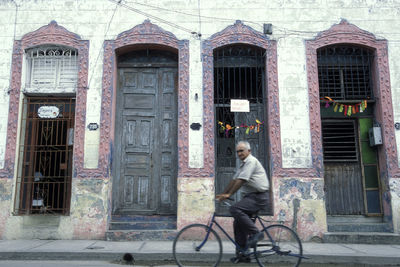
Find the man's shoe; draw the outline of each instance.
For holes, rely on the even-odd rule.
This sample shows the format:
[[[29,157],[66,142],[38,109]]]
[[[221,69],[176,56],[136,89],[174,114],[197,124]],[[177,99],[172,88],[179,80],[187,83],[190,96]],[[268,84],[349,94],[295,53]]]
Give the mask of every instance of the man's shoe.
[[[230,259],[232,263],[249,263],[251,262],[251,258],[248,256],[238,256]]]
[[[250,251],[247,249],[246,251],[238,250],[237,248],[236,253],[236,257],[230,259],[232,263],[250,263],[251,261],[251,259],[249,255]]]
[[[264,236],[265,235],[261,232],[259,232],[255,234],[250,237],[248,241],[248,246],[252,248],[254,248],[256,246],[257,242],[263,240]]]

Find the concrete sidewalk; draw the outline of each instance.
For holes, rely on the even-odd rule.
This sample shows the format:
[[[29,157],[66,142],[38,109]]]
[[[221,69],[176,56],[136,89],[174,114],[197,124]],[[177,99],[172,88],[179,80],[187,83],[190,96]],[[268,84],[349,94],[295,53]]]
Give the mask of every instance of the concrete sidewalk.
[[[0,240],[0,260],[96,260],[117,261],[121,260],[126,253],[130,253],[134,257],[136,261],[172,261],[172,241],[146,241],[124,242],[116,242],[97,240]],[[329,264],[333,263],[350,264],[366,264],[380,266],[387,265],[400,266],[400,245],[390,245],[342,244],[313,243],[303,243],[304,255],[311,258],[302,260],[307,263]],[[224,242],[224,254],[223,261],[228,261],[234,254],[234,248],[232,244],[228,242]]]

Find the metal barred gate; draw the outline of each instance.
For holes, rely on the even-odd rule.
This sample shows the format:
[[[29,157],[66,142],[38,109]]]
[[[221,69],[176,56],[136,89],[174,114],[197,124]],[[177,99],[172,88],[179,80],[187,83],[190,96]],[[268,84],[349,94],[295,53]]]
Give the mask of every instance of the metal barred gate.
[[[241,44],[235,44],[214,50],[214,108],[215,120],[217,124],[216,129],[216,193],[222,192],[232,178],[237,166],[239,162],[236,156],[236,151],[235,147],[238,141],[245,140],[251,144],[251,151],[253,155],[259,159],[268,172],[266,154],[267,148],[266,135],[267,131],[265,117],[266,110],[265,73],[265,50],[261,48],[253,46]],[[230,112],[231,99],[249,100],[250,112]],[[226,207],[218,206],[217,209],[220,214],[229,214]],[[240,192],[235,196],[240,199]]]
[[[65,214],[69,213],[71,190],[72,164],[73,140],[75,112],[75,98],[67,97],[63,98],[43,97],[27,97],[24,99],[21,135],[19,150],[20,159],[18,167],[17,188],[17,194],[15,207],[17,214]]]

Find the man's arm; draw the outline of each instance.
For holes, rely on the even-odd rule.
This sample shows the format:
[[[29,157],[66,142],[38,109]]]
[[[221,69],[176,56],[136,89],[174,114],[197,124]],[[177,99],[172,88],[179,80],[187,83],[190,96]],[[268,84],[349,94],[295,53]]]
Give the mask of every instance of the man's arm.
[[[231,180],[227,187],[225,189],[223,193],[221,194],[216,195],[216,199],[220,201],[222,201],[228,198],[236,192],[246,181],[241,179],[234,179],[236,180]]]

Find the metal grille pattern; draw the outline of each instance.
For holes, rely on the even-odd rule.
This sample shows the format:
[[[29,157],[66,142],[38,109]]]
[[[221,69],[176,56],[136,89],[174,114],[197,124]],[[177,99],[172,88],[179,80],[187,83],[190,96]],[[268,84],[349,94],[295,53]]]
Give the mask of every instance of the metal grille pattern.
[[[234,45],[217,49],[214,53],[214,83],[216,89],[214,93],[214,104],[230,104],[230,99],[246,99],[250,101],[250,103],[263,103],[263,86],[265,59],[264,50],[260,48],[251,46],[235,45]]]
[[[23,127],[21,137],[21,143],[19,149],[19,153],[23,160],[19,163],[20,169],[17,181],[17,193],[19,197],[15,206],[18,214],[35,214],[46,213],[65,214],[69,212],[69,207],[72,170],[73,128],[74,127],[75,99],[71,98],[45,98],[27,97],[24,102],[24,108]]]
[[[372,89],[371,68],[373,60],[373,51],[357,46],[339,45],[335,45],[322,48],[317,50],[318,70],[320,97],[328,96],[335,99],[342,100],[349,100],[372,99],[373,97]]]
[[[75,88],[78,77],[78,54],[76,50],[60,47],[40,47],[27,51],[28,62],[30,67],[30,71],[28,77],[27,87],[60,87]]]
[[[355,120],[322,120],[323,147],[324,151],[324,162],[357,162],[358,160],[357,137],[355,125]]]
[[[216,120],[232,126],[239,126],[243,124],[254,124],[256,119],[263,120],[263,112],[259,112],[263,107],[264,100],[263,96],[265,64],[265,50],[259,47],[239,45],[232,45],[218,49],[214,51],[214,99]],[[216,148],[217,156],[217,163],[219,167],[236,167],[236,159],[235,144],[239,138],[249,137],[244,134],[245,129],[241,128],[227,132],[221,131],[217,131],[217,144]],[[245,99],[250,101],[250,113],[235,114],[230,111],[230,99]]]

